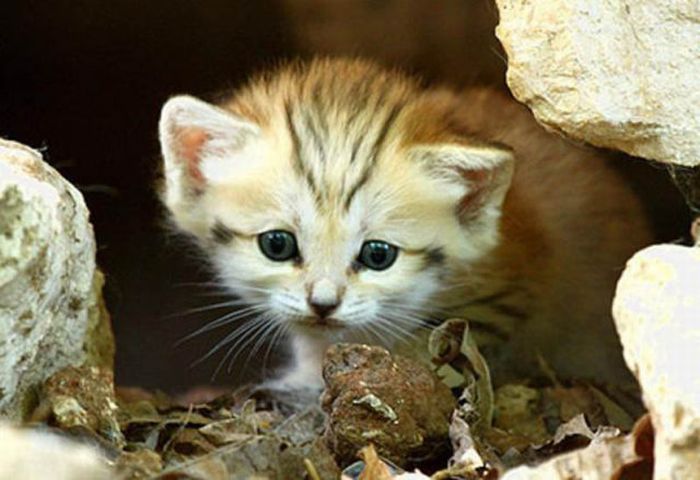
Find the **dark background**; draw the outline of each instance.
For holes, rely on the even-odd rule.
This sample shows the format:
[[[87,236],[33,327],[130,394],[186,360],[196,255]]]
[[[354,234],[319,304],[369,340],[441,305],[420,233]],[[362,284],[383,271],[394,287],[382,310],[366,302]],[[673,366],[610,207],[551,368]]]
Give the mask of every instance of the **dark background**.
[[[460,84],[478,82],[503,88],[504,62],[492,31],[497,19],[495,9],[487,0],[378,0],[181,1],[173,0],[123,1],[63,0],[59,1],[3,1],[0,16],[0,135],[42,150],[45,159],[82,190],[91,211],[98,244],[98,262],[107,275],[106,296],[117,339],[117,383],[177,390],[208,382],[220,355],[191,369],[188,365],[206,352],[221,334],[216,331],[175,348],[176,341],[208,320],[216,318],[217,311],[185,315],[186,310],[215,301],[204,286],[191,285],[208,281],[207,268],[185,244],[164,233],[161,211],[152,189],[158,165],[157,122],[160,106],[171,95],[185,92],[205,97],[235,87],[255,71],[288,58],[320,53],[373,56],[387,63],[398,64],[427,78]],[[648,204],[661,239],[671,240],[684,236],[687,223],[681,201],[661,168],[650,168],[646,162],[618,162],[637,188],[653,199]],[[218,376],[218,383],[237,383],[247,377],[239,371]],[[254,373],[261,373],[259,357],[252,361]]]

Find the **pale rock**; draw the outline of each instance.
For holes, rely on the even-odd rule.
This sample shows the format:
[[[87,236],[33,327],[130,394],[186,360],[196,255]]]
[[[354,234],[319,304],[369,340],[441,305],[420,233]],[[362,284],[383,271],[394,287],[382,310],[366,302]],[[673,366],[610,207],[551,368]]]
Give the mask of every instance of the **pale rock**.
[[[654,478],[659,480],[700,478],[700,377],[698,370],[700,364],[700,248],[675,245],[656,245],[641,251],[630,260],[618,284],[613,307],[613,314],[623,347],[625,360],[641,385],[644,402],[650,413],[655,432],[654,451]]]
[[[101,299],[102,276],[95,267],[95,241],[86,206],[80,193],[43,160],[38,152],[20,144],[0,139],[0,417],[19,421],[28,414],[36,399],[36,391],[45,379],[63,367],[87,364],[111,367],[114,346],[109,319]]]
[[[687,166],[700,165],[700,2],[693,0],[668,1],[664,0],[613,1],[603,0],[497,0],[500,18],[496,33],[508,56],[507,82],[514,96],[532,109],[537,119],[547,127],[598,146],[618,149],[636,156]]]
[[[117,477],[113,474],[106,461],[94,449],[70,441],[65,438],[46,432],[16,429],[0,423],[0,480],[107,480]]]

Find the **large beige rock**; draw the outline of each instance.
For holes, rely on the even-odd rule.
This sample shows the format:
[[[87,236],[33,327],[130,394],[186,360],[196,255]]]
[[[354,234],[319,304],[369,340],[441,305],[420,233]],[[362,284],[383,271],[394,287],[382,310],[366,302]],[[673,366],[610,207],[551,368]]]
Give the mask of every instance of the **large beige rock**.
[[[539,121],[548,127],[594,145],[618,149],[637,156],[689,166],[700,164],[700,3],[692,0],[644,0],[619,2],[603,0],[497,0],[501,20],[496,30],[508,57],[507,83],[515,97],[530,107]]]
[[[625,361],[638,379],[643,391],[643,399],[650,413],[655,432],[655,479],[700,479],[700,248],[674,245],[659,245],[650,247],[636,254],[629,262],[618,284],[613,309],[615,321],[623,345]]]
[[[89,364],[111,367],[114,349],[109,319],[101,299],[102,278],[95,266],[95,242],[86,207],[81,194],[42,159],[39,153],[20,144],[0,139],[0,417],[18,420],[25,416],[35,401],[36,390],[47,377],[65,366]]]

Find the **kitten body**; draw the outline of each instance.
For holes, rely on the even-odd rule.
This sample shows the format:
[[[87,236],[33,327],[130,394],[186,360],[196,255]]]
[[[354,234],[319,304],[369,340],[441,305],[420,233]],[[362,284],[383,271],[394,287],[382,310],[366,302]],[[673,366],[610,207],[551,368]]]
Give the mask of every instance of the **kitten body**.
[[[336,341],[366,341],[394,346],[419,329],[423,319],[466,317],[485,351],[492,357],[497,380],[533,372],[539,354],[562,375],[590,376],[607,381],[624,377],[625,371],[609,312],[615,282],[628,256],[650,240],[641,209],[633,195],[597,151],[577,147],[543,130],[524,107],[498,92],[477,88],[459,92],[423,87],[408,77],[362,61],[320,60],[290,65],[262,75],[216,107],[190,97],[174,97],[164,106],[160,124],[165,180],[162,196],[176,226],[195,237],[210,257],[221,282],[260,313],[258,334],[289,333],[293,345],[295,365],[276,385],[294,388],[320,385],[321,358],[326,346]],[[229,334],[230,341],[253,338],[255,327]]]

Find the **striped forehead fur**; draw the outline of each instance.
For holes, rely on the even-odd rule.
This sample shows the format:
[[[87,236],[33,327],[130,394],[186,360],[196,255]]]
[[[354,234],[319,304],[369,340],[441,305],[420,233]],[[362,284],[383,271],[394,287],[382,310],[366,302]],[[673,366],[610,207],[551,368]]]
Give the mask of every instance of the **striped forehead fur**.
[[[456,136],[455,122],[451,119],[451,94],[444,92],[426,92],[416,80],[397,72],[388,71],[365,61],[339,60],[317,60],[309,64],[293,63],[273,73],[263,74],[239,92],[226,106],[230,110],[259,124],[264,128],[285,128],[293,145],[291,163],[296,173],[307,183],[319,206],[332,205],[347,210],[359,189],[369,180],[376,165],[389,145],[399,147],[411,144],[448,141]]]

